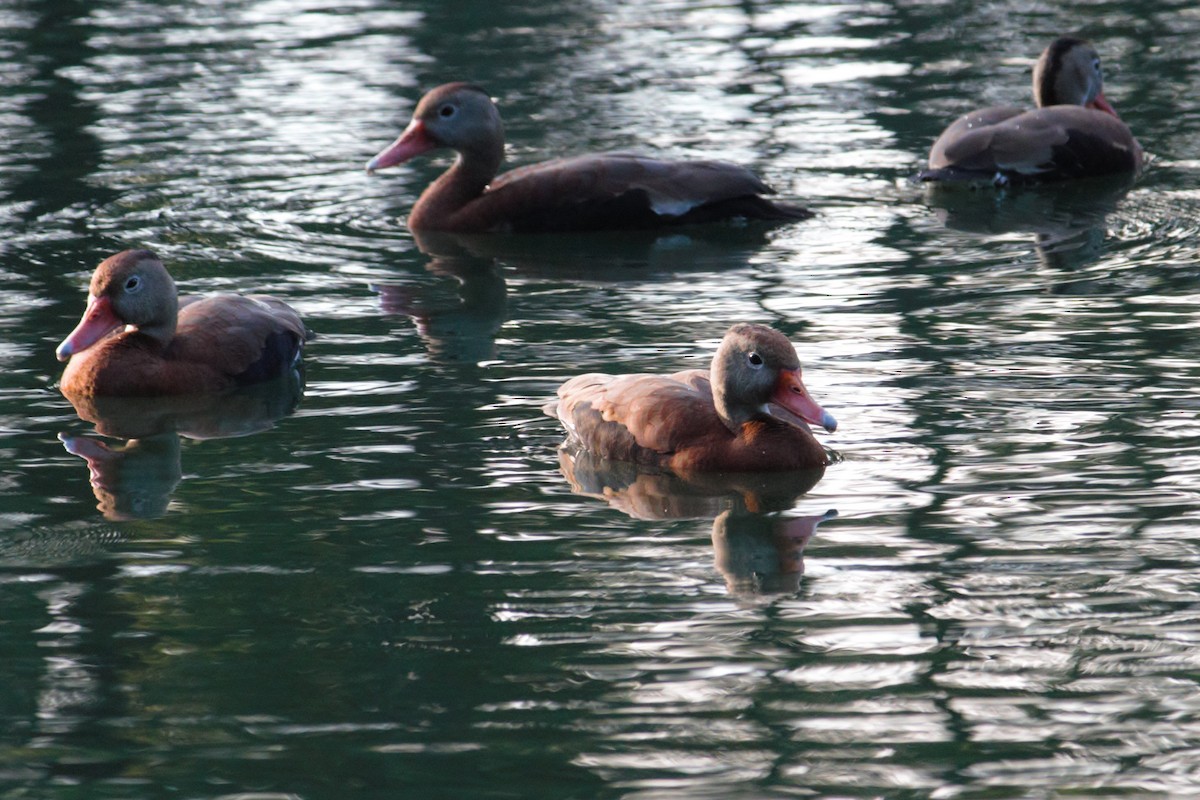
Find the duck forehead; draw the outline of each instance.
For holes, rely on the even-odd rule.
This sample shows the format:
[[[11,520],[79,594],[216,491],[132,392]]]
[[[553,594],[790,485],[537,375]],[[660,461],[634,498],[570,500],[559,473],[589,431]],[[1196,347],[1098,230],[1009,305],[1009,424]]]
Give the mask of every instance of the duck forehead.
[[[90,288],[90,294],[97,297],[112,293],[116,287],[121,285],[134,267],[133,263],[123,262],[118,262],[108,259],[99,266],[93,276]]]
[[[90,293],[98,297],[105,294],[112,294],[125,284],[130,275],[140,271],[145,271],[161,264],[152,252],[143,250],[127,250],[109,257],[99,264],[91,280]]]
[[[768,363],[790,370],[799,368],[800,364],[798,357],[792,344],[784,336],[780,335],[764,342],[758,351]]]
[[[455,92],[443,86],[428,93],[421,98],[415,110],[414,115],[419,117],[428,115],[436,112],[437,107],[446,101],[454,99]]]
[[[122,283],[129,274],[137,267],[135,262],[125,260],[115,261],[108,259],[98,267],[93,277],[92,286],[92,293],[98,296],[105,293],[113,286]]]
[[[798,357],[792,344],[783,334],[767,326],[748,324],[733,327],[731,332],[736,337],[735,352],[743,353],[757,352],[764,360],[773,365],[787,369],[794,369],[799,367]]]
[[[461,103],[470,102],[474,98],[490,103],[490,97],[484,89],[472,84],[459,82],[442,85],[432,90],[425,95],[418,104],[414,116],[424,116],[436,113],[438,107],[445,102],[454,102]]]

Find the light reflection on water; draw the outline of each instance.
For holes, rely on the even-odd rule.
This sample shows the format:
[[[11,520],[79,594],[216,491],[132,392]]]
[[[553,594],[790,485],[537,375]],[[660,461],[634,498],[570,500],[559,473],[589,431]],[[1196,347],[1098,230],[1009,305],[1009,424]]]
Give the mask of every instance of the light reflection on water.
[[[190,795],[413,796],[763,797],[788,795],[981,796],[1054,792],[1189,795],[1199,780],[1196,682],[1197,438],[1197,219],[1193,16],[1140,3],[1026,12],[1003,3],[956,8],[952,26],[943,5],[474,4],[469,6],[232,2],[178,10],[139,2],[91,10],[49,0],[6,14],[9,75],[0,80],[0,130],[5,134],[0,375],[0,600],[3,604],[0,782],[26,793],[148,797],[169,784]],[[99,438],[54,390],[53,346],[79,316],[89,271],[102,256],[132,243],[160,248],[184,291],[270,291],[298,307],[316,330],[300,405],[247,437],[171,439],[166,504],[138,521],[104,525],[85,466],[57,437]],[[457,77],[483,81],[503,106],[513,163],[601,148],[740,160],[821,213],[813,221],[775,229],[725,228],[681,235],[415,241],[399,219],[446,162],[432,159],[369,180],[360,165],[399,131],[422,89]],[[558,459],[562,430],[539,410],[559,382],[575,373],[701,367],[732,320],[769,322],[796,342],[809,386],[842,425],[822,440],[838,457],[814,487],[766,504],[744,488],[679,486],[658,475],[570,481]],[[1109,95],[1157,160],[1136,186],[1094,185],[1042,192],[930,194],[906,182],[942,124],[973,105],[1027,101],[1029,65],[1048,30],[1082,27],[1116,68]]]

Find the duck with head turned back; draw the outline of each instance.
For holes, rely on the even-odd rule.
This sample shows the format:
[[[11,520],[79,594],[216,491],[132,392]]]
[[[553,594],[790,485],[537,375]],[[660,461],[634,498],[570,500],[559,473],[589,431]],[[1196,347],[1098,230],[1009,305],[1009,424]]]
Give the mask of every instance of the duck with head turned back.
[[[202,298],[178,298],[174,281],[157,256],[149,250],[127,250],[105,259],[93,273],[86,310],[76,329],[56,348],[59,361],[69,361],[60,382],[64,395],[145,397],[218,392],[279,377],[297,366],[303,344],[311,335],[296,312],[280,300],[260,296],[220,295]]]
[[[1001,185],[1028,184],[1067,179],[1138,173],[1143,163],[1143,150],[1104,96],[1100,59],[1094,47],[1084,40],[1066,36],[1057,39],[1042,53],[1033,71],[1033,90],[1037,109],[1027,110],[1016,107],[993,107],[971,112],[956,120],[935,142],[930,152],[929,168],[919,173],[916,179],[929,182],[955,181]]]
[[[830,462],[827,454],[808,428],[810,422],[833,432],[837,421],[809,395],[801,379],[800,363],[792,344],[783,334],[766,326],[746,323],[733,325],[724,337],[708,370],[693,369],[668,375],[646,374],[620,375],[588,374],[573,378],[558,388],[558,399],[544,407],[547,414],[557,417],[580,446],[606,458],[669,469],[680,474],[700,472],[759,472],[821,468]]]
[[[723,161],[663,161],[625,153],[603,153],[553,160],[519,168],[496,177],[504,155],[504,132],[498,109],[483,88],[465,83],[449,83],[433,89],[422,98],[402,136],[368,162],[367,173],[394,166],[430,150],[448,148],[458,152],[454,164],[423,192],[408,217],[409,229],[467,233],[578,231],[648,229],[737,218],[783,221],[805,219],[812,215],[807,209],[773,202],[763,196],[774,192],[749,169]]]

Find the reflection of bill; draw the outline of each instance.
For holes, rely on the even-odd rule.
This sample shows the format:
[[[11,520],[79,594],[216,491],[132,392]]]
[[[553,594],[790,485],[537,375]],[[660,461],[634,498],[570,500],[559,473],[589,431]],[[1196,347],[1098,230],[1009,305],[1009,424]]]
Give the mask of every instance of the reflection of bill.
[[[724,576],[729,594],[746,595],[790,593],[798,590],[804,570],[803,551],[820,523],[836,517],[838,511],[831,509],[822,514],[788,518],[775,516],[722,514],[714,520],[712,535],[715,567]]]
[[[106,519],[123,520],[158,517],[165,514],[172,494],[182,477],[180,437],[177,433],[169,432],[145,438],[128,440],[122,444],[112,444],[87,436],[58,435],[66,451],[87,461],[90,474],[90,483],[97,501],[97,508]]]
[[[172,495],[182,478],[181,437],[199,440],[239,437],[270,429],[276,421],[294,411],[303,393],[303,377],[296,372],[282,379],[256,385],[228,394],[146,398],[68,397],[81,419],[93,423],[99,435],[123,441],[114,444],[90,435],[58,435],[67,451],[86,460],[98,508],[106,518],[116,520],[158,517],[166,513]]]
[[[722,573],[730,594],[762,594],[796,592],[804,571],[803,550],[820,522],[837,517],[835,510],[812,516],[784,517],[778,513],[791,510],[797,500],[822,478],[823,468],[794,472],[750,473],[703,473],[682,475],[601,458],[585,449],[565,447],[559,449],[560,469],[575,493],[600,499],[629,516],[640,519],[714,518],[712,536],[715,566]]]

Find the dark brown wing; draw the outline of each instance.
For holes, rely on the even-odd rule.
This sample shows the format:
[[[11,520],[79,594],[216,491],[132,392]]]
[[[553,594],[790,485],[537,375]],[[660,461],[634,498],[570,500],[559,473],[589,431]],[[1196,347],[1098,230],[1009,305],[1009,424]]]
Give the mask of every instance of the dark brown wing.
[[[220,295],[187,302],[180,311],[177,331],[166,356],[171,360],[186,363],[206,364],[243,384],[266,380],[279,375],[294,364],[309,333],[295,310],[278,299],[257,296]]]
[[[608,153],[553,160],[512,170],[496,179],[484,194],[455,214],[456,228],[469,219],[471,228],[527,231],[643,228],[740,216],[762,219],[804,219],[812,214],[801,208],[773,203],[762,197],[774,191],[745,167],[721,161],[663,161],[625,153]]]
[[[1000,124],[1026,111],[1017,107],[1007,106],[981,109],[967,113],[956,120],[940,135],[931,148],[929,159],[930,169],[940,169],[951,167],[979,170],[995,169],[995,162],[990,153],[995,131]]]
[[[930,154],[930,169],[918,176],[923,180],[984,179],[1003,183],[1007,181],[1040,181],[1108,175],[1136,171],[1141,166],[1141,149],[1125,124],[1111,114],[1081,106],[1061,105],[1021,112],[1011,107],[986,109],[965,115],[949,127],[934,144]]]
[[[609,458],[652,464],[662,464],[671,454],[704,436],[719,430],[730,436],[714,409],[707,371],[690,370],[672,375],[621,375],[586,374],[569,380],[558,391],[559,400],[546,408],[547,412],[559,418],[570,433],[587,449]]]

